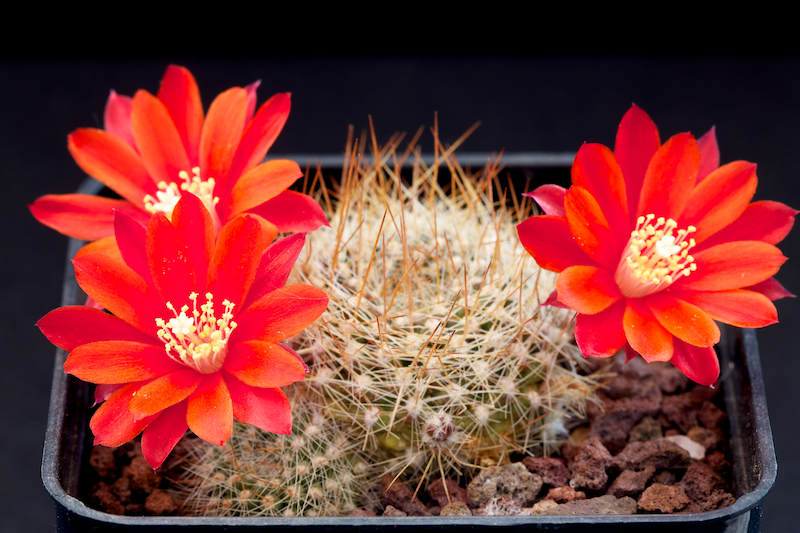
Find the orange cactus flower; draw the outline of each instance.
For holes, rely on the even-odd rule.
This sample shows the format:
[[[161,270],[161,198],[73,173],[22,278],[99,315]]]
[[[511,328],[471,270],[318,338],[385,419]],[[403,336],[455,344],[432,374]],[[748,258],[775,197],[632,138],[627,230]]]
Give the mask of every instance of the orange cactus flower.
[[[719,153],[713,129],[697,141],[690,133],[677,134],[662,145],[655,125],[646,113],[634,105],[620,122],[614,151],[598,144],[584,144],[577,153],[571,172],[572,185],[569,189],[547,184],[530,193],[546,214],[529,218],[517,226],[521,242],[541,267],[559,273],[555,291],[545,303],[577,310],[575,339],[584,356],[609,357],[625,346],[629,359],[639,353],[648,361],[670,361],[690,379],[704,385],[712,385],[719,377],[719,363],[713,347],[721,336],[716,321],[742,327],[761,327],[777,322],[777,312],[771,300],[790,295],[773,277],[786,259],[775,245],[789,233],[797,211],[775,201],[751,201],[757,186],[756,165],[740,160],[719,167]]]
[[[36,324],[51,342],[69,352],[63,369],[82,380],[99,384],[95,398],[102,403],[90,423],[97,444],[113,447],[126,443],[142,432],[142,453],[153,468],[158,468],[187,429],[209,442],[222,446],[231,436],[233,417],[273,433],[288,434],[291,430],[291,408],[280,387],[303,380],[307,369],[297,354],[281,342],[306,328],[325,310],[328,300],[325,292],[307,285],[283,286],[304,243],[305,234],[295,234],[268,245],[257,216],[245,214],[233,218],[215,235],[211,216],[201,199],[185,193],[175,207],[171,219],[159,212],[152,217],[147,228],[120,212],[114,221],[120,256],[88,251],[73,260],[78,283],[87,294],[112,314],[87,306],[60,307],[46,315]]]
[[[120,195],[121,200],[76,194],[42,196],[30,206],[33,215],[42,223],[66,235],[89,241],[100,239],[112,240],[114,231],[114,210],[122,212],[146,225],[152,213],[160,212],[170,216],[181,195],[188,191],[200,197],[209,209],[217,231],[230,219],[243,212],[258,214],[282,232],[308,232],[328,223],[320,205],[309,196],[285,190],[303,175],[296,162],[285,160],[262,161],[286,122],[290,108],[290,94],[276,94],[255,111],[257,82],[245,88],[234,87],[217,96],[204,116],[198,87],[191,73],[183,67],[171,66],[166,70],[157,96],[140,89],[133,98],[121,96],[112,91],[105,110],[105,130],[85,128],[77,130],[68,136],[68,148],[81,169]],[[110,243],[97,244],[97,250]]]

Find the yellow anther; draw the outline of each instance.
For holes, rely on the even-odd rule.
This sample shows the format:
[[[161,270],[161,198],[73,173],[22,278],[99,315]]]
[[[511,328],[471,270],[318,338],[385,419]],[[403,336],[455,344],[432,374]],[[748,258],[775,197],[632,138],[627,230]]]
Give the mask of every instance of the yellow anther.
[[[210,212],[214,212],[220,198],[214,195],[215,179],[210,177],[206,180],[201,179],[199,166],[192,168],[193,177],[187,171],[180,171],[177,176],[183,183],[173,183],[159,182],[155,198],[148,193],[143,199],[144,207],[150,213],[163,213],[171,219],[173,210],[181,197],[181,191],[189,192],[198,197]]]
[[[224,312],[221,319],[215,316],[212,293],[206,293],[206,302],[197,308],[197,293],[193,292],[189,296],[193,309],[190,317],[186,313],[189,309],[189,305],[182,305],[180,315],[170,301],[164,304],[175,316],[167,321],[162,318],[156,318],[157,335],[165,344],[165,350],[171,358],[204,373],[211,373],[221,369],[227,350],[227,343],[230,335],[237,325],[232,319],[234,304],[227,299],[223,301]]]
[[[620,259],[615,275],[615,280],[624,296],[638,298],[662,290],[682,276],[686,276],[696,269],[693,258],[688,251],[695,246],[695,240],[686,238],[697,229],[693,226],[689,226],[685,229],[677,229],[677,221],[663,217],[656,218],[654,214],[637,217],[637,226],[631,233],[628,245],[625,249],[627,253]]]

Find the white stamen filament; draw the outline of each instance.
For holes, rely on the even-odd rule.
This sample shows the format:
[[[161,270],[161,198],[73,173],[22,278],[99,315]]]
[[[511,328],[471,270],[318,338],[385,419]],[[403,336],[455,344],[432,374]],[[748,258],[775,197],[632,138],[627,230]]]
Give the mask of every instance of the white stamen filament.
[[[148,193],[143,200],[145,209],[149,212],[154,214],[158,212],[164,213],[168,218],[172,219],[172,213],[181,196],[181,191],[189,192],[202,200],[216,222],[216,207],[220,198],[214,195],[215,180],[212,176],[205,180],[200,179],[200,168],[195,166],[192,170],[192,178],[187,171],[180,171],[178,177],[184,183],[174,183],[159,182],[155,198]]]
[[[166,306],[175,316],[168,321],[161,318],[156,318],[156,325],[160,328],[157,332],[158,337],[164,342],[167,355],[176,361],[191,367],[204,374],[213,373],[221,368],[227,352],[227,342],[231,333],[238,325],[233,320],[232,311],[235,305],[226,299],[222,303],[226,310],[219,319],[215,317],[212,293],[206,293],[206,303],[197,308],[198,293],[192,292],[189,297],[193,304],[192,316],[188,316],[189,306],[184,305],[178,314],[171,302],[167,302]]]
[[[615,275],[615,280],[623,294],[630,298],[639,298],[663,290],[682,276],[687,276],[697,268],[693,257],[687,252],[696,245],[694,239],[687,237],[697,229],[693,226],[677,230],[677,223],[672,219],[656,218],[654,214],[638,217],[636,229],[632,232],[624,254],[620,260]]]

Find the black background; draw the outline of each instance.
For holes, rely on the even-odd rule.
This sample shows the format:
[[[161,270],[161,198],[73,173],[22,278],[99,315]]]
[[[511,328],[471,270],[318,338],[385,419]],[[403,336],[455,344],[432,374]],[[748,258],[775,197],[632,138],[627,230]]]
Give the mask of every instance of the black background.
[[[462,151],[576,151],[584,141],[599,142],[612,147],[618,122],[633,102],[643,108],[658,125],[662,139],[687,130],[699,136],[715,124],[723,163],[740,158],[757,163],[760,181],[756,199],[774,199],[800,209],[800,59],[789,56],[696,55],[650,56],[610,55],[570,56],[476,55],[295,56],[240,59],[200,59],[176,56],[153,59],[78,59],[55,56],[49,58],[0,58],[0,164],[1,240],[0,369],[0,531],[53,531],[53,507],[38,475],[48,407],[54,349],[32,324],[59,303],[67,239],[37,223],[25,207],[42,194],[73,192],[84,177],[66,149],[66,135],[78,127],[102,127],[102,113],[110,88],[129,96],[141,87],[155,93],[164,70],[170,62],[190,67],[198,82],[205,107],[222,90],[261,79],[259,104],[275,92],[292,91],[292,109],[287,125],[270,153],[342,153],[349,123],[360,133],[371,114],[381,141],[396,131],[414,132],[421,125],[431,125],[437,111],[441,138],[451,143],[476,121],[483,123],[464,145]],[[764,505],[764,532],[791,531],[796,524],[796,488],[800,479],[800,460],[797,456],[797,407],[800,403],[800,359],[797,355],[799,302],[790,298],[777,303],[781,323],[758,332],[779,467],[778,480]],[[790,259],[777,276],[788,290],[799,294],[800,239],[796,230],[779,246]],[[429,134],[421,142],[430,151]]]

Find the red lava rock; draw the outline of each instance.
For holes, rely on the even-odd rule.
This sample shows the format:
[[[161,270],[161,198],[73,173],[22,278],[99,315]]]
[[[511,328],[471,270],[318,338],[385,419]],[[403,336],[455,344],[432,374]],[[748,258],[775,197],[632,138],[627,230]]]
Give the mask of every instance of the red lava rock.
[[[376,511],[361,509],[355,509],[347,516],[356,517],[373,517],[377,516],[375,512]]]
[[[697,413],[691,392],[673,395],[664,396],[661,407],[662,412],[665,417],[679,428],[684,433],[697,425]]]
[[[727,460],[723,452],[716,450],[707,455],[702,461],[707,464],[716,472],[724,478],[728,478],[730,476],[732,467],[731,463]]]
[[[134,492],[138,492],[146,494],[150,493],[160,485],[161,481],[161,475],[153,471],[153,469],[141,455],[133,458],[130,465],[123,467],[122,476],[130,478],[130,487]]]
[[[724,422],[727,417],[726,413],[723,411],[712,402],[704,402],[698,411],[698,419],[702,426],[706,428],[711,428],[720,427]]]
[[[145,509],[148,514],[160,516],[174,514],[178,509],[178,507],[171,495],[160,489],[155,489],[147,497],[145,503]]]
[[[694,513],[715,510],[732,505],[736,500],[730,493],[721,491],[714,491],[705,502],[698,503],[693,501],[683,511]]]
[[[126,477],[122,477],[117,479],[111,487],[111,491],[115,494],[121,503],[126,504],[131,503],[131,499],[132,491],[130,487],[130,478]]]
[[[657,511],[663,513],[673,513],[687,507],[691,501],[680,486],[671,486],[655,483],[644,491],[638,502],[638,507],[644,510],[652,512]]]
[[[429,484],[426,490],[431,499],[436,501],[440,507],[444,507],[453,502],[462,502],[466,503],[469,501],[467,495],[467,490],[454,481],[448,479],[446,482],[447,494],[445,491],[445,485],[440,477]]]
[[[725,480],[707,464],[701,461],[694,463],[689,467],[678,485],[683,488],[687,496],[692,500],[699,503],[703,502],[709,499],[714,492],[727,492],[728,488]]]
[[[380,498],[384,506],[390,505],[406,513],[410,516],[430,516],[430,513],[422,502],[418,498],[414,496],[414,492],[404,484],[398,481],[392,483],[393,477],[388,473],[381,480],[382,491]]]
[[[121,515],[125,515],[125,507],[111,491],[109,486],[105,483],[101,482],[93,486],[90,501],[96,509],[112,514]]]
[[[555,487],[550,489],[543,500],[550,500],[560,504],[560,503],[564,503],[577,500],[586,500],[586,492],[578,491],[568,486],[563,486],[561,487]]]
[[[662,484],[667,485],[674,485],[677,480],[676,476],[668,470],[664,470],[656,474],[653,478],[653,482]]]
[[[144,504],[142,503],[130,503],[125,506],[125,514],[130,516],[143,515],[145,511]]]
[[[630,397],[613,400],[602,394],[598,394],[603,400],[604,412],[598,413],[592,408],[586,408],[592,422],[590,435],[598,438],[609,451],[616,452],[623,449],[628,440],[631,428],[646,416],[655,416],[659,411],[662,400],[662,394],[652,376],[636,382],[641,388],[639,396]]]
[[[566,462],[569,466],[573,462],[578,453],[580,449],[580,445],[574,444],[568,442],[562,446],[560,451],[562,457]]]
[[[553,508],[540,511],[539,515],[623,515],[636,514],[637,510],[637,502],[630,497],[618,498],[608,495],[598,497],[585,500],[577,500],[559,505]]]
[[[648,365],[657,381],[662,392],[666,394],[673,394],[677,391],[685,390],[689,382],[688,378],[670,363],[655,362]]]
[[[686,434],[689,438],[703,446],[708,454],[709,453],[717,448],[721,443],[723,439],[722,430],[717,427],[711,429],[697,426],[690,429]]]
[[[612,458],[608,450],[603,445],[597,437],[591,437],[585,440],[572,466],[572,477],[568,485],[575,489],[603,490],[608,480],[608,476],[605,469],[611,464]]]
[[[510,516],[517,515],[522,511],[522,506],[519,501],[506,494],[504,494],[485,503],[471,512],[475,516]]]
[[[562,487],[568,484],[570,477],[570,471],[561,459],[550,457],[525,457],[522,462],[528,469],[528,470],[541,476],[543,483],[555,487]]]
[[[467,486],[467,493],[470,506],[474,508],[482,506],[497,498],[506,495],[518,502],[520,509],[534,501],[543,484],[542,479],[538,474],[532,473],[520,462],[498,467],[490,467],[482,470]]]
[[[615,479],[605,493],[620,498],[626,496],[634,496],[639,494],[645,490],[646,485],[654,475],[656,470],[655,466],[649,465],[643,471],[625,470]]]
[[[101,479],[111,481],[115,480],[117,476],[116,463],[114,455],[114,449],[102,446],[94,446],[91,451],[89,462],[91,466]]]
[[[391,505],[387,505],[384,509],[382,516],[397,517],[408,516],[408,513],[402,511],[398,509]]]
[[[472,516],[472,513],[466,503],[459,501],[455,501],[450,504],[443,506],[440,513],[440,516]]]
[[[692,463],[688,452],[673,442],[663,439],[658,439],[653,441],[629,443],[623,451],[613,459],[613,466],[619,470],[636,469],[642,469],[651,465],[658,469],[685,469]]]
[[[645,417],[631,429],[628,440],[628,442],[640,442],[658,439],[662,437],[663,435],[661,424],[654,418],[650,416]]]

